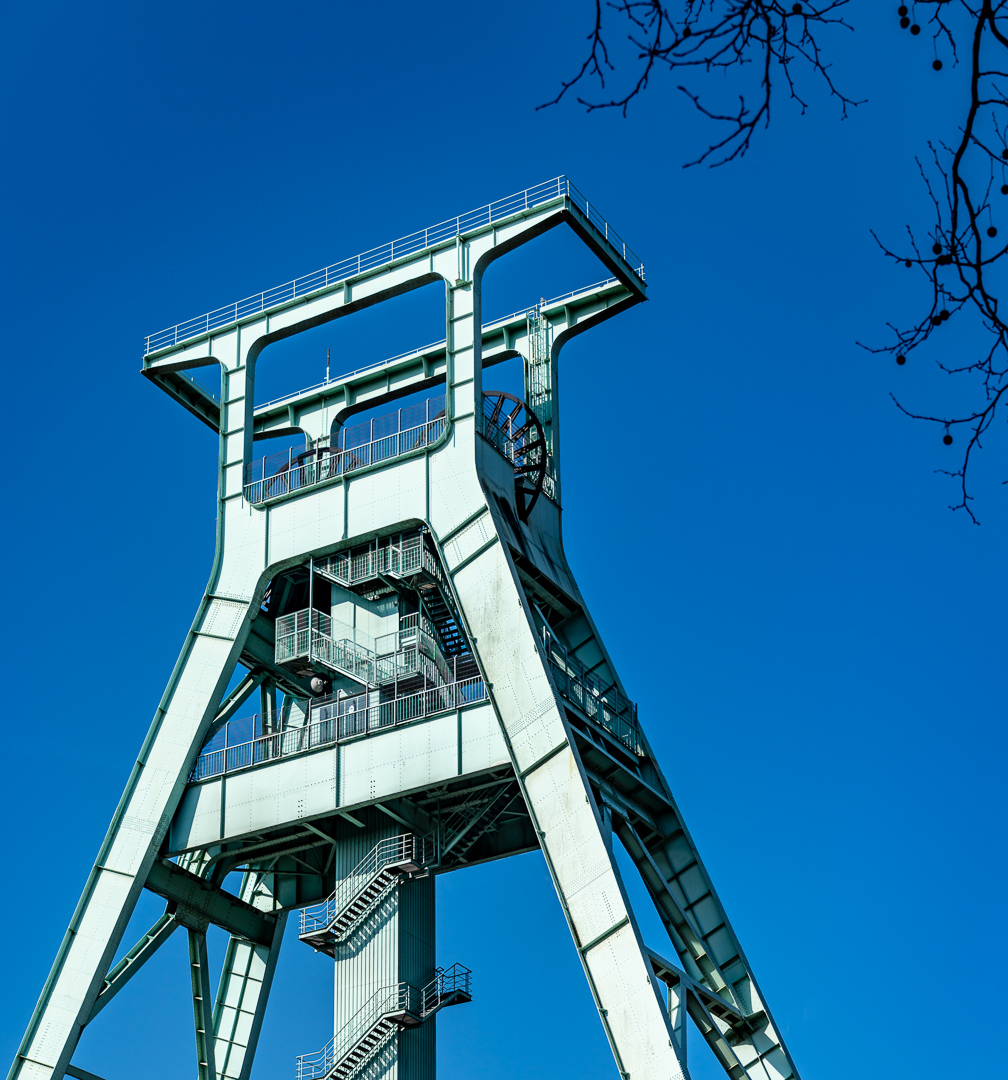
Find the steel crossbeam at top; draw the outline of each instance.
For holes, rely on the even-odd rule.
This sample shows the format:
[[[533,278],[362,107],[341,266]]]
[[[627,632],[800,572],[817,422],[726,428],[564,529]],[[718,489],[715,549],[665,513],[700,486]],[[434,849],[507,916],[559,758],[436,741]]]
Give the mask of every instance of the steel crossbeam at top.
[[[144,345],[144,357],[164,352],[249,319],[278,310],[289,304],[343,285],[354,278],[383,269],[399,260],[454,243],[459,239],[492,227],[553,202],[567,201],[581,212],[610,250],[640,282],[645,279],[642,261],[565,175],[555,178],[424,229],[419,230],[293,280],[147,336]]]

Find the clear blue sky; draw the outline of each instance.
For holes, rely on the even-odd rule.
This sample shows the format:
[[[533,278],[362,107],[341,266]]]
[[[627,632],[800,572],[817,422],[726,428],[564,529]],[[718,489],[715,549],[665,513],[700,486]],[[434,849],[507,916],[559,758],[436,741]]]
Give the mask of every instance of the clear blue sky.
[[[571,563],[804,1078],[891,1077],[986,1074],[1000,1019],[977,1018],[978,994],[1004,966],[1004,779],[1005,441],[995,433],[975,475],[981,529],[945,509],[954,492],[933,470],[951,461],[937,431],[899,416],[887,395],[895,387],[926,408],[950,387],[916,361],[901,370],[856,348],[911,312],[910,276],[877,257],[868,227],[898,237],[909,214],[925,209],[913,162],[929,136],[950,135],[962,87],[955,72],[931,73],[929,43],[898,32],[894,4],[856,3],[857,34],[841,38],[835,74],[865,104],[846,122],[815,93],[809,117],[784,104],[745,161],[715,172],[679,169],[705,136],[668,79],[660,79],[628,117],[535,108],[579,62],[589,3],[59,5],[11,0],[0,45],[2,250],[6,457],[4,670],[10,703],[0,813],[7,826],[0,1067],[10,1062],[204,588],[213,553],[216,445],[209,431],[139,375],[142,335],[565,171],[645,259],[651,302],[568,345],[563,360],[565,538]],[[439,956],[474,968],[476,1000],[438,1020],[442,1080],[617,1075],[540,856],[530,855],[439,879]],[[110,1079],[187,1076],[194,1054],[185,940],[177,935],[85,1035],[76,1061]],[[437,290],[403,300],[381,321],[361,315],[263,356],[260,397],[320,380],[328,346],[338,371],[442,336]],[[331,1035],[331,967],[292,936],[284,948],[254,1077],[293,1076],[295,1054],[318,1047]],[[552,236],[491,269],[483,289],[488,317],[603,277],[570,236]],[[721,1075],[695,1038],[690,1062],[697,1079]],[[132,942],[159,911],[146,901],[127,935]],[[649,941],[663,942],[656,918],[643,920]],[[224,940],[214,935],[210,962],[220,964]]]

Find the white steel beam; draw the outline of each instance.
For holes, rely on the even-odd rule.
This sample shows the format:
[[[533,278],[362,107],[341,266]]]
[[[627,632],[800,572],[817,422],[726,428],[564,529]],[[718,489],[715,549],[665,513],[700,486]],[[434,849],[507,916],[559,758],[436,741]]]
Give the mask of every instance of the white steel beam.
[[[328,434],[327,426],[337,415],[362,409],[375,400],[385,399],[393,389],[400,394],[445,378],[446,364],[446,341],[442,340],[362,369],[335,377],[330,381],[255,407],[254,432],[257,439],[303,429],[313,440]],[[559,348],[563,341],[610,318],[638,300],[618,279],[613,278],[545,303],[543,311],[555,335],[553,348]],[[482,354],[484,368],[527,351],[527,319],[525,310],[482,325]],[[218,427],[215,418],[210,426]]]
[[[500,534],[490,509],[472,516],[473,507],[456,517],[469,523],[441,528],[442,550],[457,593],[459,607],[492,696],[524,796],[618,1068],[624,1076],[661,1078],[684,1077],[669,1019],[599,813],[538,644],[534,621],[505,545],[488,541]]]
[[[280,911],[277,915],[272,940],[264,946],[232,935],[228,942],[212,1015],[214,1054],[220,1080],[249,1080],[286,924],[287,911]],[[267,873],[251,872],[244,875],[239,895],[244,902],[257,907],[267,908],[272,906],[272,898],[265,889],[269,879]]]

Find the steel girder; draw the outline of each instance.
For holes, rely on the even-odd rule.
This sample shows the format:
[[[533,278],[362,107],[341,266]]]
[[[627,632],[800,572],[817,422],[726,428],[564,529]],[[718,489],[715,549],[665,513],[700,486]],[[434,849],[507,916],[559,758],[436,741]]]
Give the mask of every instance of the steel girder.
[[[163,845],[196,756],[216,721],[236,703],[221,701],[239,659],[253,670],[243,694],[265,673],[272,678],[271,627],[257,627],[264,592],[273,575],[357,538],[419,518],[431,529],[493,704],[518,786],[551,875],[619,1070],[633,1079],[686,1077],[682,1009],[688,1010],[732,1076],[797,1076],[646,742],[643,764],[628,763],[625,753],[579,721],[557,689],[523,583],[532,568],[585,617],[601,659],[617,679],[563,556],[557,505],[540,499],[526,524],[515,515],[513,467],[479,435],[483,386],[481,278],[490,261],[558,224],[569,224],[617,275],[626,293],[576,317],[553,342],[551,385],[557,390],[557,355],[565,340],[644,298],[642,283],[629,279],[580,212],[562,200],[423,256],[388,266],[342,290],[209,334],[205,340],[145,361],[145,373],[167,386],[183,368],[218,362],[221,372],[218,539],[211,579],[8,1078],[44,1080],[83,1073],[69,1062],[82,1030],[107,994],[167,936],[171,922],[155,925],[123,969],[109,967],[142,888],[154,888],[178,905],[173,915],[188,928],[200,1076],[248,1077],[279,946],[287,900],[275,889],[265,912],[216,888],[211,862],[230,865],[226,851],[195,860],[206,879],[161,859]],[[435,280],[445,283],[446,424],[439,439],[399,462],[378,463],[254,509],[245,502],[243,483],[255,428],[254,375],[258,355],[269,343]],[[686,968],[675,1005],[669,1010],[614,857],[613,831],[635,858]],[[233,932],[212,1017],[207,1016],[205,924],[211,917]],[[504,817],[513,801],[503,788],[483,816]],[[553,401],[554,450],[559,448],[559,401]]]
[[[283,937],[287,916],[287,911],[280,911],[276,917],[276,924],[270,941],[264,944],[254,942],[234,934],[229,938],[212,1015],[214,1056],[220,1080],[248,1080],[251,1070]],[[239,896],[252,907],[270,908],[273,899],[267,888],[270,877],[268,872],[250,871],[244,875]]]

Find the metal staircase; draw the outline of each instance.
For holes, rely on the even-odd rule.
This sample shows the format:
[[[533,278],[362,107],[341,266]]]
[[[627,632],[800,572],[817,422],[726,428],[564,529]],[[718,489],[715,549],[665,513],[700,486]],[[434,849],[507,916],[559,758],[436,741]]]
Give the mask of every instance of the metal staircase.
[[[437,968],[433,978],[421,991],[404,982],[380,988],[356,1016],[319,1051],[297,1057],[297,1080],[347,1080],[400,1028],[416,1027],[444,1007],[471,1001],[471,971],[456,963],[449,969]]]
[[[415,988],[404,982],[380,988],[358,1013],[322,1049],[311,1054],[300,1055],[297,1060],[297,1080],[343,1080],[353,1074],[365,1060],[375,1053],[399,1027],[417,1026],[423,1021],[420,996]]]
[[[447,596],[440,581],[433,577],[418,580],[416,584],[417,590],[446,655],[451,656],[458,655],[468,650],[468,645],[460,629],[453,606],[449,606]]]
[[[374,543],[365,549],[340,552],[314,563],[315,569],[321,576],[343,587],[365,591],[370,584],[385,581],[404,581],[418,593],[436,631],[445,655],[451,657],[467,651],[468,645],[461,630],[460,620],[438,556],[425,533],[419,531]]]
[[[435,845],[432,837],[420,837],[407,833],[380,841],[341,883],[334,892],[323,904],[302,910],[299,938],[317,950],[335,956],[336,947],[345,941],[354,928],[374,909],[401,875],[415,872],[434,861]]]

